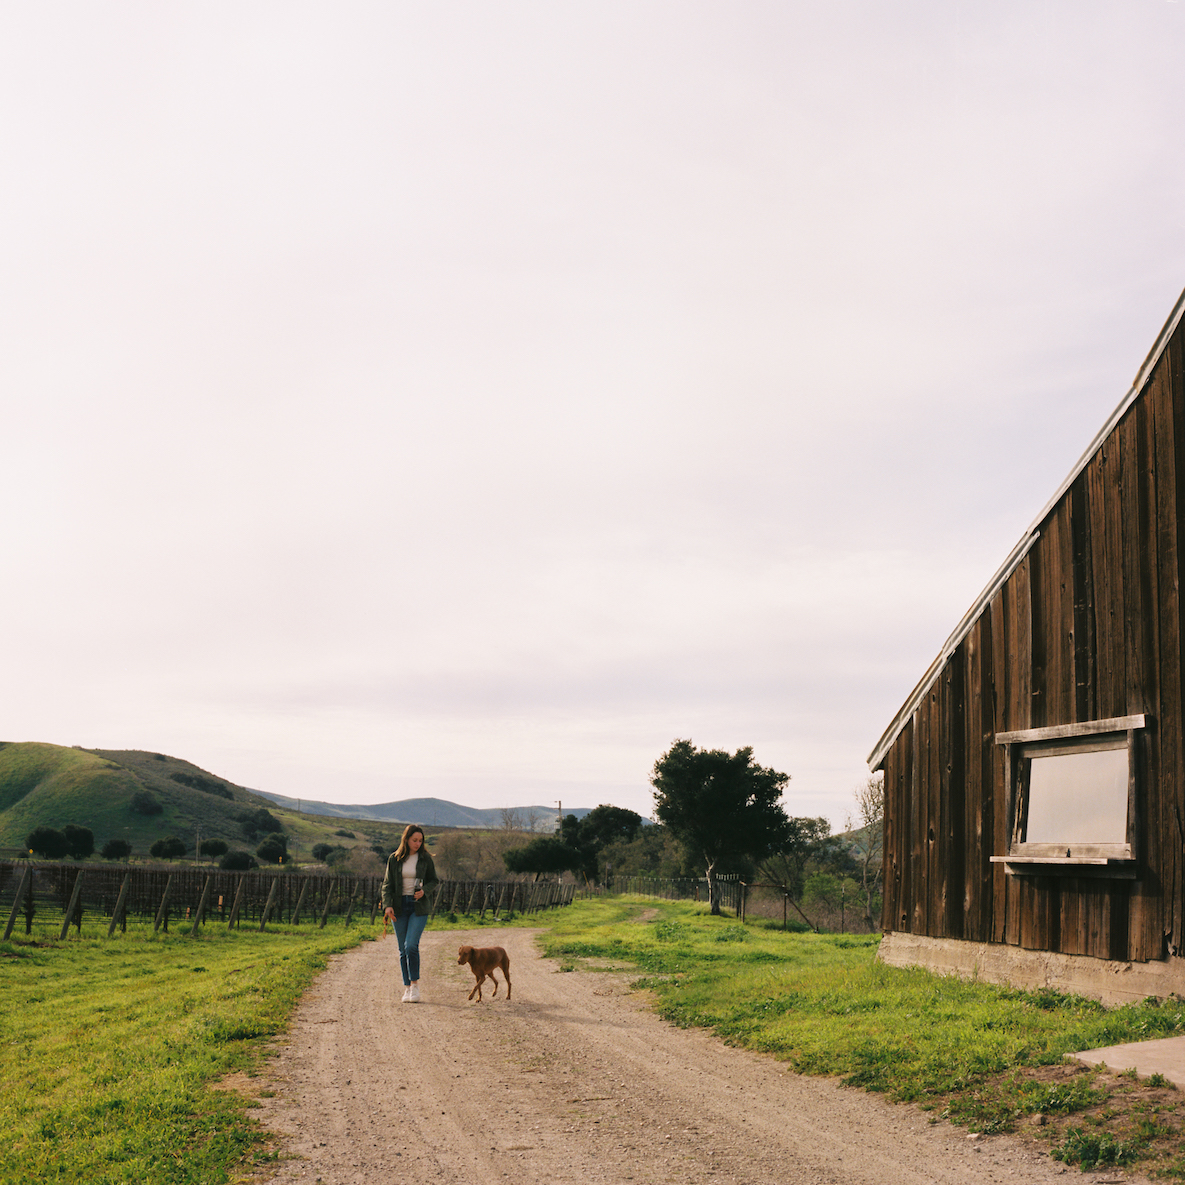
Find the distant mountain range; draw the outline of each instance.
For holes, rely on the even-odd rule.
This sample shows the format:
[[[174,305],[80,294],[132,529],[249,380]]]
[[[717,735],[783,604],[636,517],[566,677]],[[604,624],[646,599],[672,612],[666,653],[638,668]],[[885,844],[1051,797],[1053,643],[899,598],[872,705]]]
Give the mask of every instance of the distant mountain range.
[[[554,829],[557,811],[553,806],[529,806],[510,808],[473,808],[437,798],[416,798],[371,805],[339,804],[296,798],[255,789],[254,793],[284,808],[312,814],[386,823],[415,823],[426,826],[464,827],[494,829],[505,826],[509,817],[513,817],[517,829],[529,830],[533,816],[535,830],[549,832]],[[565,808],[562,814],[583,818],[592,808]]]

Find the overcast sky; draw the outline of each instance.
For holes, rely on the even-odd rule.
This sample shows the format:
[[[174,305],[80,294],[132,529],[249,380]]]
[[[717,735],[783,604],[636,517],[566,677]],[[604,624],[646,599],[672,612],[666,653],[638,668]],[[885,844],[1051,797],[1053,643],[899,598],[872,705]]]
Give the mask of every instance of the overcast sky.
[[[0,393],[3,403],[0,739],[167,752],[255,789],[366,804],[428,794],[482,807],[610,802],[650,814],[650,767],[675,738],[735,750],[791,774],[786,809],[843,824],[871,748],[954,626],[1125,392],[1185,283],[1185,2],[712,3],[0,4]]]

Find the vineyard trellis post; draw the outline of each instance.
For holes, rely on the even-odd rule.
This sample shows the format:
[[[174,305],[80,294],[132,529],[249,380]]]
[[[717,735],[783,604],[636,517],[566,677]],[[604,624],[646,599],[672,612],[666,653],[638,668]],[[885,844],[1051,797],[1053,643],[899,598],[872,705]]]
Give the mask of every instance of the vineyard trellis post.
[[[79,869],[76,875],[72,892],[62,924],[59,940],[65,940],[69,927],[79,905],[83,875],[83,871]],[[78,909],[77,924],[79,935],[81,932],[81,911]]]
[[[159,930],[163,921],[167,933],[167,906],[171,889],[173,884],[173,874],[170,874],[167,879],[165,887],[163,891],[161,901],[154,922],[154,934]]]
[[[246,874],[244,873],[239,876],[234,899],[229,917],[227,923],[228,930],[235,927],[237,924],[243,896],[245,890]]]
[[[325,928],[334,890],[337,884],[337,880],[331,880],[325,899],[324,905],[320,919],[319,928]]]
[[[292,915],[292,925],[299,925],[300,912],[306,896],[309,886],[312,881],[312,877],[305,877],[295,906]]]
[[[132,877],[130,870],[124,876],[116,904],[113,910],[107,936],[112,937],[123,911]]]
[[[26,865],[19,884],[4,934],[4,940],[7,941],[10,937],[21,906],[22,897],[31,884],[33,870],[31,865]]]
[[[190,937],[195,937],[201,924],[208,902],[213,883],[213,876],[207,876],[196,912],[193,917],[193,921],[190,933]]]
[[[271,885],[264,909],[260,921],[259,930],[263,931],[270,916],[277,896],[280,885],[280,878],[277,876],[273,876]]]

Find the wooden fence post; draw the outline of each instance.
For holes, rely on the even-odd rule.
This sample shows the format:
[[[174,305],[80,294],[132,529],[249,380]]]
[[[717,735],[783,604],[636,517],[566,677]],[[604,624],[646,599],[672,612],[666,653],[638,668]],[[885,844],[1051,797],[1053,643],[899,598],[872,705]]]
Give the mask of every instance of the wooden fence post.
[[[125,903],[132,876],[130,869],[125,875],[111,919],[108,932],[108,938],[112,937]]]
[[[230,914],[227,923],[228,930],[235,927],[237,923],[245,888],[246,874],[242,873],[239,877],[235,895]]]
[[[505,882],[503,882],[500,889],[496,906],[494,912],[495,918],[499,918],[501,914],[502,905],[505,894]]]
[[[430,920],[435,916],[444,890],[444,882],[439,882],[435,893],[430,911]]]
[[[60,935],[60,941],[65,939],[76,908],[80,900],[83,871],[79,869],[76,876],[71,897],[63,922]],[[81,931],[81,919],[79,916],[78,921],[79,934]]]
[[[263,931],[269,918],[279,889],[280,881],[279,876],[273,876],[272,883],[261,918],[259,930]]]
[[[352,884],[350,894],[348,907],[345,920],[347,926],[351,923],[353,911],[359,895],[356,884]]]
[[[5,942],[9,939],[19,912],[23,896],[31,882],[33,869],[31,864],[26,863],[16,894],[4,934]]]
[[[166,916],[166,909],[173,881],[173,876],[171,873],[167,879],[165,887],[163,891],[161,901],[154,922],[154,934],[158,931],[161,925],[162,921]]]
[[[311,879],[310,877],[305,877],[292,916],[292,925],[298,925],[300,913]]]
[[[213,882],[213,876],[207,876],[190,932],[191,937],[196,936],[203,917],[204,912],[207,905]]]
[[[331,880],[329,889],[327,893],[319,924],[319,928],[324,928],[326,924],[333,892],[336,885],[336,880]]]

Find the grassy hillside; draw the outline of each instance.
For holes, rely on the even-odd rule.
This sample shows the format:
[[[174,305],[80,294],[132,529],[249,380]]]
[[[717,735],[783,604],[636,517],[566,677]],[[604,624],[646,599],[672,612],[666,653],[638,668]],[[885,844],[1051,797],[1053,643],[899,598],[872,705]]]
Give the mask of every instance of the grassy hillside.
[[[310,861],[312,845],[323,843],[366,849],[373,843],[392,851],[403,827],[369,821],[362,825],[347,819],[310,815],[280,808],[260,795],[180,759],[152,752],[88,750],[38,743],[0,743],[0,847],[22,847],[26,836],[39,824],[59,828],[71,823],[92,829],[97,851],[110,839],[125,839],[137,855],[146,856],[153,841],[174,834],[193,847],[197,838],[225,840],[231,847],[254,851],[257,841],[250,841],[238,816],[246,811],[266,808],[282,823],[290,841],[290,850],[298,861]],[[160,813],[146,814],[136,808],[136,803],[159,803]],[[336,835],[339,830],[353,831],[353,836]]]

